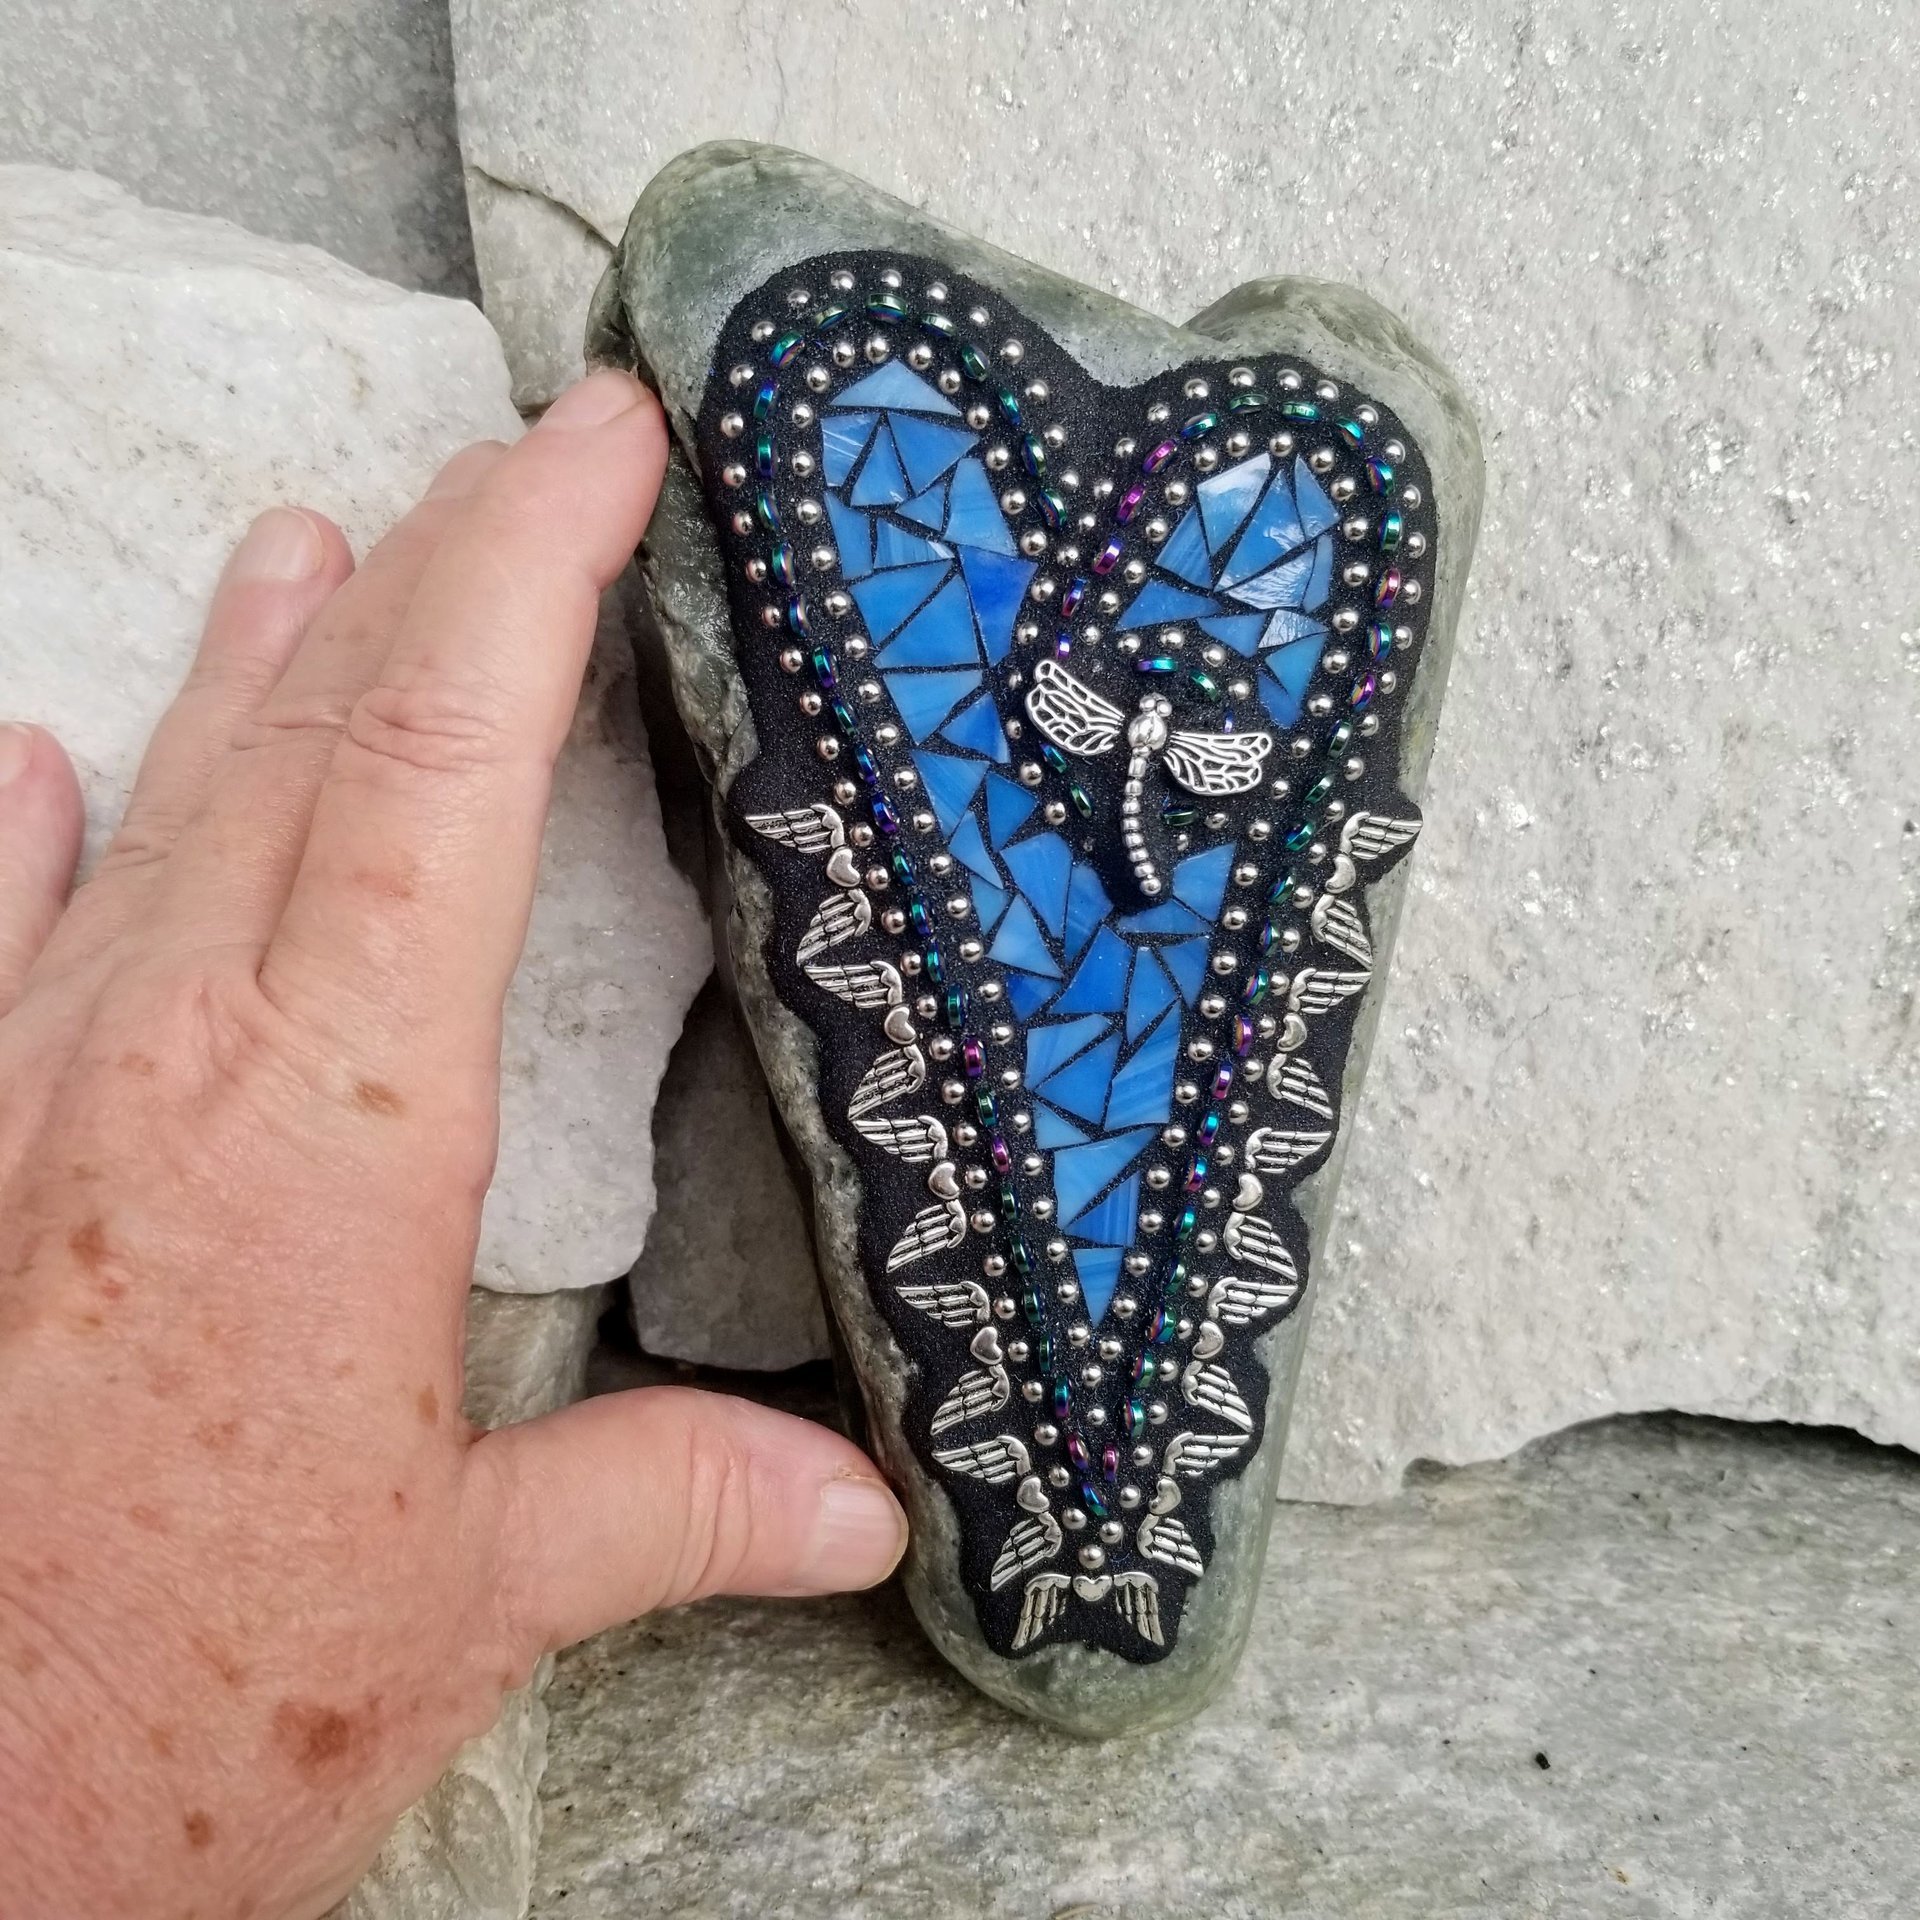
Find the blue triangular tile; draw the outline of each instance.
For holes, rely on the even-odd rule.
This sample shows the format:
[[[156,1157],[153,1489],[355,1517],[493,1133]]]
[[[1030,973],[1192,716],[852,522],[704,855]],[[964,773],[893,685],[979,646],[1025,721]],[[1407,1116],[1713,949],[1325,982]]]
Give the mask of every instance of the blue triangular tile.
[[[1010,762],[1011,754],[991,692],[959,712],[942,731],[942,737],[1003,764]]]
[[[1143,1123],[1162,1124],[1171,1117],[1173,1076],[1179,1048],[1180,1020],[1178,1011],[1170,1008],[1130,1060],[1114,1075],[1104,1123],[1108,1129]]]
[[[1134,951],[1109,928],[1101,928],[1056,1005],[1055,1011],[1062,1014],[1084,1012],[1118,1013],[1121,1009],[1127,992],[1128,970]]]
[[[1301,524],[1290,479],[1284,468],[1277,469],[1266,493],[1253,514],[1218,582],[1223,588],[1263,570],[1302,544],[1307,536]]]
[[[1002,849],[1002,858],[1014,882],[1031,901],[1046,929],[1057,938],[1063,933],[1072,856],[1066,842],[1049,832]]]
[[[913,758],[943,836],[950,837],[960,818],[970,806],[987,769],[980,763],[929,751],[915,751]]]
[[[1000,664],[1010,649],[1016,615],[1038,564],[1017,556],[1009,557],[992,551],[963,545],[959,547],[959,562],[971,597],[989,664]]]
[[[1303,456],[1296,456],[1294,485],[1303,537],[1310,538],[1332,528],[1338,520],[1338,511]]]
[[[943,533],[954,544],[1012,555],[1018,550],[982,463],[972,455],[959,463],[954,472],[949,493],[949,512]]]
[[[933,562],[918,567],[898,569],[851,583],[851,592],[874,644],[884,644],[931,595],[938,584],[952,571],[945,562]]]
[[[878,418],[875,412],[851,412],[842,414],[829,414],[822,422],[822,473],[829,486],[837,487],[843,484],[857,462]]]
[[[833,409],[856,407],[886,407],[958,417],[960,411],[930,384],[897,361],[891,361],[839,393],[828,405]]]
[[[898,712],[916,742],[923,741],[946,717],[962,698],[979,687],[982,676],[978,671],[914,672],[884,672],[882,678]]]
[[[1215,554],[1224,553],[1253,508],[1272,470],[1271,456],[1263,452],[1200,483],[1195,490],[1208,544]]]
[[[869,516],[847,505],[830,492],[826,497],[828,517],[840,556],[841,571],[849,581],[860,579],[872,570],[872,523]]]
[[[1082,1143],[1089,1137],[1085,1132],[1042,1103],[1037,1103],[1033,1116],[1033,1142],[1040,1150],[1049,1151]]]
[[[1293,725],[1300,713],[1324,648],[1326,636],[1322,634],[1281,646],[1263,657],[1262,691],[1265,705],[1276,723],[1284,727]]]
[[[951,548],[903,528],[888,520],[875,519],[874,568],[880,570],[953,558]]]
[[[1027,1019],[1043,1007],[1057,989],[1057,982],[1044,981],[1027,974],[1010,971],[1005,982],[1006,1000],[1018,1018]]]
[[[989,958],[1033,974],[1058,978],[1058,971],[1031,909],[1024,899],[1016,897],[989,952]]]
[[[1301,596],[1300,604],[1307,611],[1316,612],[1324,605],[1330,589],[1333,558],[1333,542],[1330,534],[1323,534],[1316,543],[1311,576]]]
[[[1260,638],[1261,649],[1273,649],[1301,639],[1312,638],[1324,639],[1327,630],[1323,622],[1296,610],[1279,609],[1269,615]]]
[[[1229,598],[1244,605],[1265,609],[1301,606],[1309,589],[1315,561],[1314,551],[1308,547],[1281,564],[1237,582],[1228,590]]]
[[[1082,1214],[1101,1192],[1128,1170],[1152,1138],[1153,1129],[1146,1127],[1057,1152],[1053,1161],[1052,1178],[1059,1215],[1070,1219]]]
[[[1173,869],[1171,888],[1174,898],[1189,907],[1204,920],[1210,922],[1218,915],[1233,864],[1235,850],[1231,842],[1190,856],[1177,863]]]
[[[1155,561],[1159,567],[1202,589],[1208,589],[1212,583],[1212,556],[1208,548],[1202,522],[1197,507],[1189,507]]]
[[[1197,623],[1209,636],[1245,655],[1251,655],[1259,645],[1267,625],[1267,617],[1257,613],[1208,617]]]
[[[1208,939],[1198,938],[1157,948],[1157,958],[1168,970],[1178,985],[1185,999],[1190,1003],[1197,997],[1205,976],[1209,946]]]
[[[848,496],[853,506],[867,508],[896,505],[909,497],[912,490],[908,485],[889,431],[883,424],[875,434]]]
[[[1034,1089],[1068,1114],[1097,1125],[1105,1108],[1120,1043],[1117,1033],[1095,1045]]]
[[[891,639],[878,649],[883,669],[910,666],[946,667],[979,664],[979,649],[963,584],[955,577]]]
[[[1206,923],[1184,906],[1174,901],[1167,902],[1123,918],[1116,923],[1123,932],[1130,934],[1163,934],[1205,931]]]
[[[1025,1075],[1029,1085],[1036,1085],[1107,1031],[1111,1022],[1096,1015],[1033,1027],[1027,1034]]]
[[[971,812],[963,816],[954,832],[948,838],[948,849],[971,873],[995,886],[1002,885],[1002,877],[995,866],[983,840],[977,819]]]
[[[1090,1325],[1097,1325],[1105,1316],[1116,1291],[1125,1251],[1117,1247],[1074,1249],[1073,1260],[1086,1306],[1086,1317]]]
[[[941,530],[946,516],[946,487],[942,484],[930,488],[901,504],[896,510],[901,516],[937,533]]]
[[[923,419],[905,416],[889,422],[908,480],[915,493],[921,493],[934,484],[973,446],[976,436],[966,430]]]
[[[1139,1201],[1139,1176],[1134,1173],[1079,1217],[1061,1224],[1079,1238],[1123,1248],[1132,1242],[1137,1224]]]
[[[1126,1011],[1126,1038],[1130,1043],[1138,1039],[1179,996],[1176,987],[1149,950],[1141,954],[1135,967],[1128,995]]]
[[[1112,913],[1111,903],[1095,870],[1076,862],[1069,888],[1064,943],[1069,959],[1075,957],[1095,931]]]
[[[1038,804],[1036,795],[1003,776],[990,774],[986,786],[989,835],[996,846],[1002,846],[1023,823]]]
[[[1012,897],[1010,891],[976,878],[971,887],[977,920],[982,934],[990,934]]]
[[[1220,605],[1208,596],[1192,592],[1163,580],[1153,579],[1142,589],[1117,625],[1117,630],[1125,630],[1221,612]]]

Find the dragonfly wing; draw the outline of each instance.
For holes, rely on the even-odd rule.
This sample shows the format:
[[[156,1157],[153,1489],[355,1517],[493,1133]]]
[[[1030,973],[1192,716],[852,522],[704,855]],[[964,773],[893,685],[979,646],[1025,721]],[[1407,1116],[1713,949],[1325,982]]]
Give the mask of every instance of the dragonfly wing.
[[[1170,733],[1164,751],[1165,766],[1171,778],[1187,791],[1203,798],[1248,792],[1260,783],[1266,759],[1274,742],[1268,733],[1202,733],[1182,730]]]
[[[1118,741],[1125,726],[1125,714],[1076,678],[1055,660],[1043,658],[1034,667],[1034,682],[1026,697],[1026,709],[1036,725],[1056,744],[1068,751],[1088,758],[1105,753]]]

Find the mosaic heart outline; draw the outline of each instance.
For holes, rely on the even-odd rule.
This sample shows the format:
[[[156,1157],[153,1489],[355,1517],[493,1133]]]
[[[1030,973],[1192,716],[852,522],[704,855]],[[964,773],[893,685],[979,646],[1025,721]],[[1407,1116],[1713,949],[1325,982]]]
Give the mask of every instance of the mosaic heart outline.
[[[845,253],[801,262],[741,300],[722,330],[696,431],[760,753],[734,784],[728,811],[776,899],[769,975],[821,1041],[821,1109],[863,1178],[859,1249],[870,1292],[914,1366],[908,1438],[945,1483],[962,1521],[962,1571],[989,1645],[1010,1656],[1073,1640],[1143,1663],[1166,1657],[1214,1548],[1207,1492],[1259,1450],[1268,1382],[1254,1343],[1297,1308],[1309,1277],[1305,1227],[1286,1196],[1333,1151],[1345,1055],[1373,962],[1364,893],[1412,843],[1420,815],[1397,787],[1398,712],[1422,644],[1437,504],[1414,436],[1383,405],[1293,356],[1196,360],[1130,389],[1104,386],[992,288],[909,254]]]

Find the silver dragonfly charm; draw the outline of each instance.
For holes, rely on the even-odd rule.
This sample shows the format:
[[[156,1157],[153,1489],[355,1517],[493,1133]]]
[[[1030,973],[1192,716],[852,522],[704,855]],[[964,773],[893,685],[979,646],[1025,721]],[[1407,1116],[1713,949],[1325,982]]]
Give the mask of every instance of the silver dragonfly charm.
[[[1140,825],[1145,778],[1151,762],[1158,756],[1169,778],[1195,797],[1214,798],[1244,793],[1259,785],[1274,739],[1267,732],[1206,732],[1169,728],[1172,705],[1162,694],[1146,693],[1132,717],[1085,685],[1055,659],[1038,660],[1025,703],[1028,714],[1045,735],[1064,751],[1089,758],[1107,753],[1124,737],[1130,754],[1121,800],[1122,840],[1143,894],[1157,896],[1165,887]]]

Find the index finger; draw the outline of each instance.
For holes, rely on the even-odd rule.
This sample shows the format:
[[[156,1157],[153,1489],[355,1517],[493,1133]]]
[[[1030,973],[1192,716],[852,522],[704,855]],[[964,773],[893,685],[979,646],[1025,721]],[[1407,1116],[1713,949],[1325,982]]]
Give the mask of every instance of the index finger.
[[[629,375],[606,369],[573,388],[494,468],[466,503],[424,572],[385,667],[355,705],[320,794],[292,890],[259,972],[269,998],[398,1070],[408,1056],[495,1071],[502,1000],[525,937],[555,759],[567,736],[595,629],[600,595],[631,558],[657,496],[667,454],[664,421],[655,399]]]

